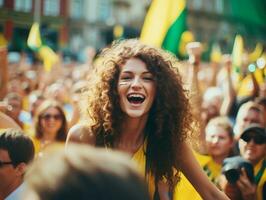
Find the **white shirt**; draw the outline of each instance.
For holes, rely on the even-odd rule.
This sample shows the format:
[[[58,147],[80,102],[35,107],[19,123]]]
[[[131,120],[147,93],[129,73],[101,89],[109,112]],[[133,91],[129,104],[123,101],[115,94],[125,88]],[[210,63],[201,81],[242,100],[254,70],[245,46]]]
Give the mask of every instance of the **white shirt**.
[[[18,187],[3,200],[20,200],[22,199],[22,195],[25,189],[25,186],[23,182],[19,187]]]

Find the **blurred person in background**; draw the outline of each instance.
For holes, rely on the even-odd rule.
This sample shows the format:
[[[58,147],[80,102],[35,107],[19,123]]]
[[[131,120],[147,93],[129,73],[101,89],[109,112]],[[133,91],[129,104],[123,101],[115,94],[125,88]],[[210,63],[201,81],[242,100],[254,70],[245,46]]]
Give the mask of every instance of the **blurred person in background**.
[[[128,157],[124,154],[113,151],[109,152],[104,149],[90,147],[82,145],[70,145],[65,152],[64,148],[55,150],[48,148],[52,151],[45,154],[36,160],[30,168],[26,177],[26,183],[29,189],[26,193],[25,199],[38,200],[74,200],[72,199],[85,200],[89,199],[98,200],[149,200],[149,196],[146,184],[140,175],[138,174],[135,163]]]
[[[34,145],[37,153],[41,152],[47,145],[57,142],[64,143],[65,141],[68,128],[67,121],[62,107],[60,103],[54,100],[45,100],[38,108],[36,111],[34,122],[35,132],[33,139]]]
[[[22,194],[25,190],[25,186],[23,182],[25,173],[28,165],[34,158],[34,146],[31,139],[27,136],[20,130],[16,129],[5,129],[0,131],[0,200],[22,200]]]
[[[261,105],[253,101],[249,101],[243,104],[242,104],[237,113],[236,120],[236,122],[234,126],[234,134],[236,139],[238,140],[241,134],[247,126],[248,126],[253,123],[256,123],[262,125],[260,126],[264,126],[265,125],[264,118],[264,111]]]
[[[33,119],[36,113],[36,111],[38,108],[46,98],[45,97],[42,91],[38,90],[35,90],[31,92],[29,96],[29,111],[31,115],[32,120]]]
[[[206,173],[212,182],[214,182],[217,186],[219,181],[220,180],[218,180],[221,174],[222,164],[224,159],[230,156],[233,156],[234,139],[233,128],[231,123],[228,117],[223,117],[219,116],[221,117],[217,117],[210,120],[206,127],[205,134],[205,138],[207,150],[208,154],[210,157],[209,161],[204,164],[203,165],[203,169]]]
[[[244,130],[240,137],[239,143],[240,155],[247,160],[251,162],[254,168],[255,184],[250,183],[248,178],[246,177],[244,172],[237,183],[237,187],[238,186],[242,194],[244,200],[251,199],[263,200],[266,196],[266,139],[266,132],[265,127],[261,126],[261,124],[251,124]]]
[[[249,124],[243,131],[240,135],[239,144],[240,154],[244,159],[248,161],[253,165],[254,171],[254,179],[249,177],[245,167],[238,170],[239,176],[235,183],[231,183],[223,176],[220,183],[222,190],[233,200],[264,200],[266,196],[266,162],[265,158],[266,154],[266,129],[259,124]]]
[[[51,98],[61,103],[66,114],[66,117],[68,122],[68,126],[69,128],[78,122],[79,118],[79,112],[78,101],[75,96],[70,96],[71,88],[70,88],[63,82],[55,82],[47,87],[45,93],[46,98]]]
[[[30,115],[27,111],[23,110],[22,101],[22,97],[17,93],[8,93],[4,98],[3,102],[5,103],[6,107],[3,111],[5,113],[9,116],[23,129],[24,129],[24,123],[25,123],[30,119]]]
[[[188,43],[186,48],[189,56],[188,62],[190,63],[188,74],[188,87],[190,91],[190,100],[192,104],[193,113],[197,117],[200,126],[199,141],[200,146],[194,149],[202,154],[206,154],[207,152],[205,144],[205,128],[208,122],[213,118],[219,116],[228,116],[235,95],[232,89],[231,70],[231,61],[229,56],[225,55],[222,57],[223,69],[225,69],[225,87],[221,88],[216,85],[216,77],[219,70],[218,64],[212,65],[210,67],[210,82],[205,89],[201,87],[202,82],[199,81],[199,72],[202,72],[204,67],[201,67],[201,59],[202,47],[201,43],[197,42],[191,42],[193,43]]]

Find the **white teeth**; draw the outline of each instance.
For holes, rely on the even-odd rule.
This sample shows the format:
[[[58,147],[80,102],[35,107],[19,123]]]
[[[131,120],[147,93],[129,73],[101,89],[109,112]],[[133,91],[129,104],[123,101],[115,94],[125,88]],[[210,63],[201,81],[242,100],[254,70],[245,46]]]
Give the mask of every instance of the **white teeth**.
[[[145,98],[145,96],[140,94],[129,94],[128,96],[129,98],[133,97],[138,98]]]

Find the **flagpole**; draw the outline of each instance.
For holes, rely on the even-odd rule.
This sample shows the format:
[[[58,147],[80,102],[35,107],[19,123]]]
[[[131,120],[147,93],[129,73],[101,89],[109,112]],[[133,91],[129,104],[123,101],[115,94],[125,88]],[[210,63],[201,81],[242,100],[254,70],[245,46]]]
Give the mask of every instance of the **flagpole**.
[[[41,5],[40,1],[42,0],[35,0],[34,11],[34,16],[33,21],[39,23],[40,25],[41,10]]]

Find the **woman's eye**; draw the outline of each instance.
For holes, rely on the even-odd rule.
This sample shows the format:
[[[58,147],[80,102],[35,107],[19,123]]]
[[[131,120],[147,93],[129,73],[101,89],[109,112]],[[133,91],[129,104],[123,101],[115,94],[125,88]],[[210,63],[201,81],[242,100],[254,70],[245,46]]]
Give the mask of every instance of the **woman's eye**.
[[[122,79],[120,80],[130,80],[132,78],[129,76],[125,76],[120,78]]]
[[[145,80],[152,81],[155,79],[152,77],[144,77],[143,79]]]

